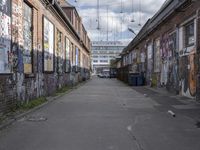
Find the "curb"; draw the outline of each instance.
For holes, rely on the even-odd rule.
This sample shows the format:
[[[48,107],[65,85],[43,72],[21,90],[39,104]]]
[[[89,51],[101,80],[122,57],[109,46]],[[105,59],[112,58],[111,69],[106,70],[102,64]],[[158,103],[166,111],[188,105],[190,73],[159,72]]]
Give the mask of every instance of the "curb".
[[[61,93],[60,95],[53,97],[46,97],[47,100],[48,101],[27,111],[20,114],[16,115],[11,119],[9,119],[1,124],[0,125],[0,131],[6,128],[22,118],[36,111],[37,110],[38,110],[46,106],[52,102],[64,96],[65,95],[70,93],[80,87],[87,83],[89,81],[91,80],[89,80],[83,83],[80,83],[80,84],[65,92],[66,93]]]

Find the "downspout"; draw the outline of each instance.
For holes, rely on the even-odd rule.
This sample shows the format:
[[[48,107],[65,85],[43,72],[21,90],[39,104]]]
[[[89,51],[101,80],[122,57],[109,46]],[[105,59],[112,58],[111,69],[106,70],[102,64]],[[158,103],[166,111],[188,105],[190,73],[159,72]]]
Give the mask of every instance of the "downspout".
[[[196,53],[197,57],[197,75],[196,79],[197,77],[196,83],[197,81],[196,86],[196,101],[200,101],[200,90],[199,92],[200,86],[200,66],[199,68],[200,64],[200,48],[199,50],[200,46],[199,48],[200,44],[199,46],[198,33],[200,32],[199,27],[200,23],[199,25],[200,19],[200,15],[199,17],[200,13],[199,14],[200,10],[199,8],[196,13],[196,21],[197,19],[196,24],[196,51],[197,55]]]

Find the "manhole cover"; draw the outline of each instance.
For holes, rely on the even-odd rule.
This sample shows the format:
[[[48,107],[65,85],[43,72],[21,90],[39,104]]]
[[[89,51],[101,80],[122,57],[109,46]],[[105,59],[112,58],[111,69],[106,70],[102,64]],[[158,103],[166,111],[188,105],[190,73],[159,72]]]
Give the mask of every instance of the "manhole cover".
[[[37,122],[46,121],[48,119],[46,117],[42,116],[29,116],[29,118],[28,116],[26,120],[28,121]]]
[[[196,125],[198,129],[199,127],[200,129],[200,121],[197,121]]]

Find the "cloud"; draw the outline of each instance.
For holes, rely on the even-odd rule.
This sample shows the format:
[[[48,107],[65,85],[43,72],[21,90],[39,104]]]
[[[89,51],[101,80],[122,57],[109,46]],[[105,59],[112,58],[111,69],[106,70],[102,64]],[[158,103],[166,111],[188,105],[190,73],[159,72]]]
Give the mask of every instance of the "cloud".
[[[122,0],[123,3],[121,3],[121,0],[99,0],[100,2],[100,11],[99,9],[100,15],[99,23],[100,25],[100,30],[97,30],[98,23],[97,12],[97,0],[76,0],[79,2],[75,4],[74,0],[69,0],[69,1],[72,5],[76,6],[78,10],[80,15],[83,19],[84,26],[85,26],[92,41],[101,40],[107,40],[107,38],[110,40],[119,40],[126,41],[124,40],[130,41],[134,36],[134,34],[127,30],[129,28],[133,29],[135,33],[138,33],[142,26],[138,26],[138,24],[144,25],[147,20],[155,14],[162,5],[163,4],[165,0],[148,0],[144,1],[140,0],[133,0],[133,6],[132,4],[132,0]],[[134,18],[135,22],[131,22]],[[124,13],[119,13],[122,11]],[[108,11],[107,9],[108,6]]]

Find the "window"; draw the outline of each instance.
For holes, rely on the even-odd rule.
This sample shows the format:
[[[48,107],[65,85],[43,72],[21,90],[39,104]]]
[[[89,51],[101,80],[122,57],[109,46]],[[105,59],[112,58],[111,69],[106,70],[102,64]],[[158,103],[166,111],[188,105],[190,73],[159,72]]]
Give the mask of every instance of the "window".
[[[101,58],[108,58],[108,56],[98,56]]]
[[[78,48],[76,46],[75,53],[75,64],[76,66],[80,66],[80,61],[79,54],[80,56],[79,52],[80,53]]]
[[[93,58],[98,58],[98,56],[93,56]]]
[[[154,72],[160,72],[160,65],[161,61],[160,50],[160,39],[157,39],[156,41],[155,39],[154,48],[155,51],[154,52]]]
[[[194,22],[192,22],[188,24],[185,26],[185,46],[188,47],[194,45],[195,40],[194,31]]]
[[[62,34],[57,28],[56,43],[57,47],[56,51],[57,61],[57,71],[58,73],[62,73],[63,72],[64,58],[64,52],[62,44]]]
[[[11,30],[10,32],[11,26],[11,0],[7,0],[3,6],[1,7],[0,8],[0,73],[6,74],[7,73],[11,73],[11,65],[12,67],[11,61],[12,63],[11,58],[12,54],[10,50],[11,50]],[[1,0],[0,4],[2,2]]]
[[[108,60],[100,60],[101,63],[108,63]]]
[[[50,72],[54,71],[54,26],[48,19],[44,17],[43,20],[43,41],[44,57],[44,71],[46,72]]]
[[[71,63],[74,67],[74,45],[75,44],[71,43]]]
[[[68,38],[66,36],[65,38],[65,64],[66,62],[65,66],[65,70],[66,72],[70,72],[70,42]]]
[[[169,52],[171,52],[170,56],[175,56],[176,55],[177,47],[177,37],[176,39],[177,35],[176,32],[172,32],[174,33],[170,34],[169,39]]]
[[[98,63],[98,60],[93,60],[94,63]]]
[[[23,37],[24,41],[23,46],[24,50],[23,48],[23,57],[24,69],[24,73],[28,74],[32,73],[32,45],[33,47],[32,42],[32,34],[33,36],[32,27],[32,8],[25,3],[24,2],[23,17]]]

